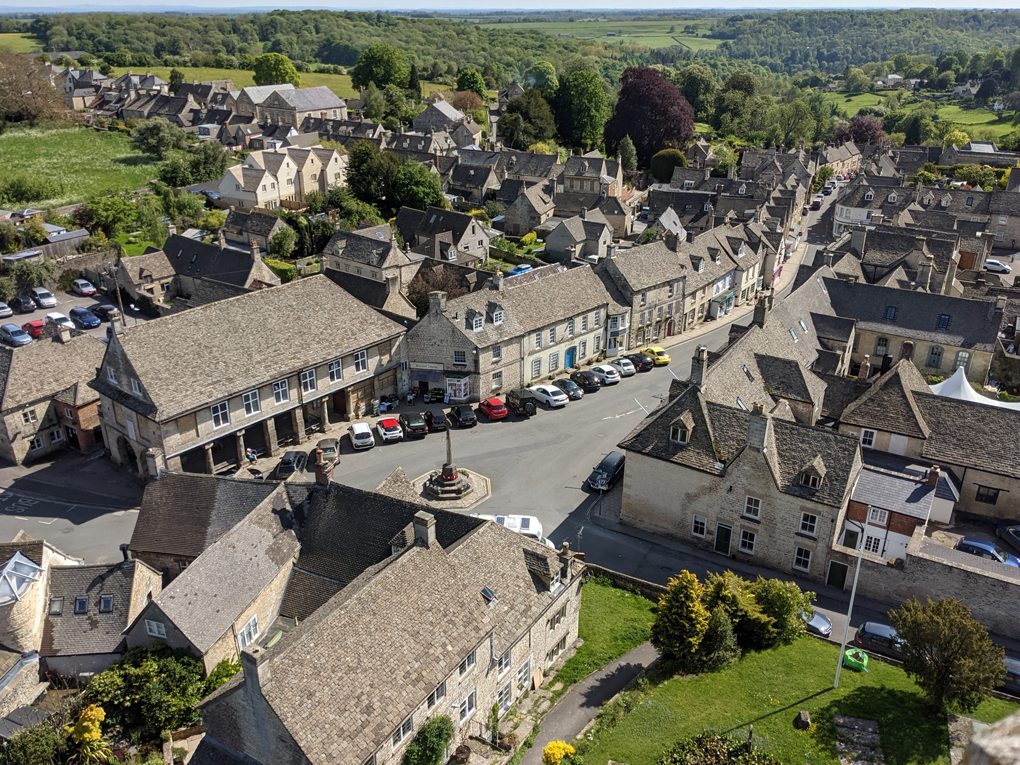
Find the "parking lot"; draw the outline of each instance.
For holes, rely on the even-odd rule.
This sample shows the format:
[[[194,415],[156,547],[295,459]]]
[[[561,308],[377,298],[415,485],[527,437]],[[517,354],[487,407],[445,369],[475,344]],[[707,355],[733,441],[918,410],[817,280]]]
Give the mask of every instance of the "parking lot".
[[[98,305],[113,305],[119,308],[116,298],[99,293],[94,296],[86,297],[70,291],[66,292],[52,291],[58,303],[55,307],[47,308],[38,307],[30,313],[21,313],[15,312],[14,315],[0,320],[0,324],[12,323],[20,327],[33,320],[45,321],[46,315],[53,312],[57,312],[68,317],[72,308],[81,307],[88,309]],[[128,327],[149,319],[137,311],[131,310],[129,306],[125,304],[125,319]],[[106,338],[109,322],[103,322],[99,327],[84,330],[76,324],[77,329],[98,338]]]

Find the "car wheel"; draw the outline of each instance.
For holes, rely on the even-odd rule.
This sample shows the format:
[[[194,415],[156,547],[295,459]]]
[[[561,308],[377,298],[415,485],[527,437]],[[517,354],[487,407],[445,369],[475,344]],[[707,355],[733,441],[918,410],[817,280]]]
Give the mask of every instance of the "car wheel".
[[[531,416],[535,413],[536,409],[534,403],[528,402],[524,407],[524,411],[527,416]]]

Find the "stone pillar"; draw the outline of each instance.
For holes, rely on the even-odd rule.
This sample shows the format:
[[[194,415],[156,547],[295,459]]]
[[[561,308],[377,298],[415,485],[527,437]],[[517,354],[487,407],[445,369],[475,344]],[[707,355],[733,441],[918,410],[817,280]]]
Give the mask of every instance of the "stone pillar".
[[[275,419],[271,417],[263,421],[263,425],[266,447],[266,451],[264,456],[271,457],[275,455],[279,448],[275,423]]]
[[[299,406],[291,410],[292,425],[295,433],[295,444],[303,443],[306,439],[304,430],[305,426],[303,411],[303,406]]]
[[[183,472],[183,468],[182,461],[180,456],[176,456],[167,459],[167,470],[174,472]]]
[[[238,466],[241,467],[247,464],[246,451],[244,436],[245,430],[241,429],[235,433],[237,454]]]
[[[213,443],[208,443],[204,445],[205,455],[205,462],[206,472],[209,474],[215,474],[215,463],[212,455]]]

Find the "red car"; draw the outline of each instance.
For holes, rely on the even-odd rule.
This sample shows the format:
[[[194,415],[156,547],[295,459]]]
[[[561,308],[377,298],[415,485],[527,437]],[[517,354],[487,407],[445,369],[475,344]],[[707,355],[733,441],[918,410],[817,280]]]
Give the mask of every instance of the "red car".
[[[509,412],[504,402],[497,398],[490,398],[481,402],[479,406],[479,410],[487,415],[490,421],[493,420],[504,419],[508,417]]]
[[[39,338],[44,330],[45,322],[42,320],[33,320],[23,324],[21,328],[33,338]]]

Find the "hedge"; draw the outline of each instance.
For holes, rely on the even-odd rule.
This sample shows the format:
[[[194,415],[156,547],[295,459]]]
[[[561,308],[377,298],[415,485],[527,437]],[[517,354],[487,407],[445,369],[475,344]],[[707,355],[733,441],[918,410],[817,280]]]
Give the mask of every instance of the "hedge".
[[[282,283],[287,283],[297,278],[297,270],[294,264],[270,258],[264,258],[263,261],[274,273],[280,277]]]

